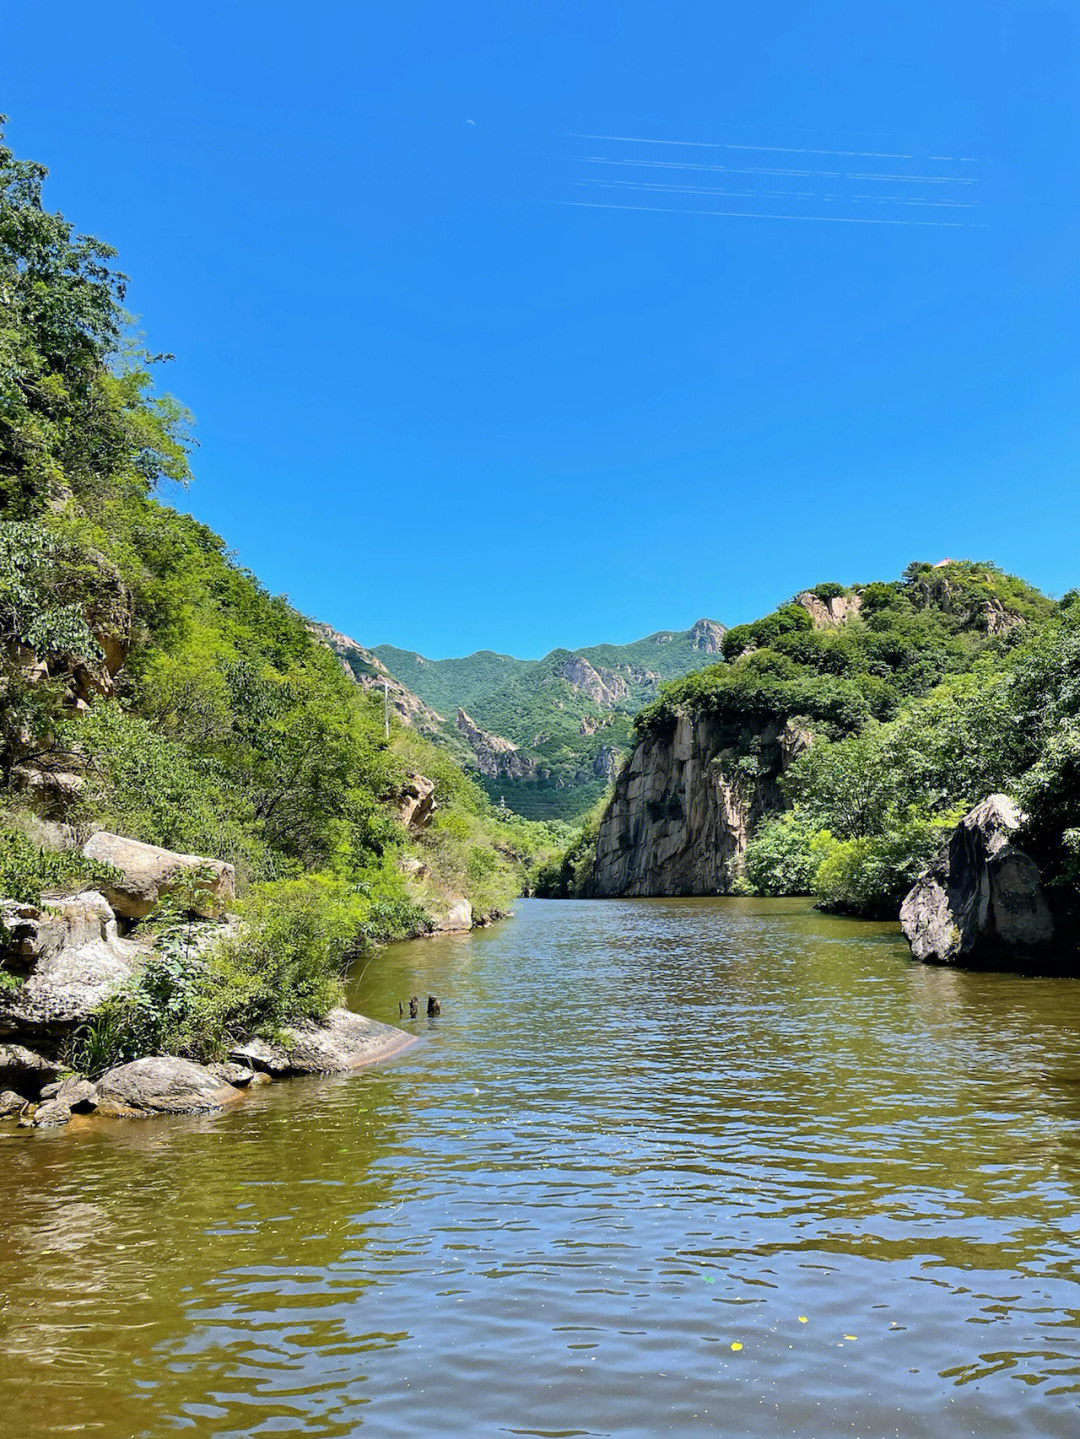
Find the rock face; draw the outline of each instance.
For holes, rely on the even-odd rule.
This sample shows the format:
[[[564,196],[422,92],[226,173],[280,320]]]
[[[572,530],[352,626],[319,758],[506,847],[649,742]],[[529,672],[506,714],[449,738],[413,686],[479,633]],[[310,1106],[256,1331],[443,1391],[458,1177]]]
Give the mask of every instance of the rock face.
[[[277,1075],[345,1072],[371,1064],[399,1052],[413,1042],[413,1037],[397,1029],[342,1008],[336,1008],[320,1023],[301,1021],[284,1029],[282,1044],[258,1038],[234,1048],[230,1055],[232,1061],[258,1071]]]
[[[372,652],[349,637],[320,622],[309,622],[310,630],[337,655],[346,673],[365,690],[386,691],[391,709],[403,723],[425,734],[434,734],[441,728],[443,721],[439,714],[392,676],[380,659]]]
[[[727,629],[717,622],[703,617],[695,623],[690,632],[691,646],[697,651],[710,654],[718,654],[722,652],[722,642]]]
[[[142,1058],[109,1070],[97,1084],[97,1105],[99,1113],[114,1117],[145,1117],[158,1114],[192,1114],[218,1111],[239,1098],[240,1092],[206,1067],[177,1056]]]
[[[1054,935],[1053,920],[1042,891],[1039,870],[1033,859],[1011,842],[1024,817],[1010,798],[997,793],[982,802],[962,818],[935,862],[908,894],[901,909],[901,924],[916,959],[940,963],[1001,964],[1023,965],[1047,960]]]
[[[736,863],[759,816],[783,806],[778,780],[785,767],[811,742],[808,734],[789,721],[735,722],[717,716],[696,720],[682,716],[672,732],[642,740],[617,778],[614,796],[599,828],[596,855],[585,892],[597,897],[661,895],[704,895],[730,892]],[[751,768],[740,764],[740,756],[754,755]]]
[[[629,693],[629,687],[622,677],[606,669],[597,670],[588,660],[579,655],[570,655],[561,665],[558,671],[574,690],[583,693],[602,710],[612,708]]]
[[[417,773],[408,775],[400,793],[398,812],[399,818],[404,827],[414,833],[426,827],[430,821],[437,806],[435,796],[435,785],[431,780]]]
[[[115,914],[103,895],[93,890],[47,903],[46,909],[4,900],[0,920],[11,938],[3,959],[6,969],[27,976],[17,989],[0,993],[0,1036],[30,1037],[33,1043],[55,1044],[84,1022],[107,994],[133,975],[144,964],[149,952],[134,942],[119,938]]]
[[[479,773],[490,778],[532,779],[537,777],[538,769],[536,760],[521,753],[513,743],[505,738],[482,730],[462,708],[457,709],[456,726],[465,738],[476,757]]]
[[[795,603],[805,609],[811,618],[815,629],[833,628],[842,625],[849,619],[859,614],[863,603],[861,593],[857,590],[850,593],[834,596],[824,601],[811,591],[803,592],[796,596]]]
[[[609,782],[614,778],[618,768],[619,752],[613,745],[601,745],[593,762],[592,771],[594,776]]]
[[[100,830],[92,836],[83,847],[84,857],[109,863],[121,873],[119,878],[103,885],[104,892],[117,914],[129,919],[141,919],[153,910],[162,895],[167,894],[194,871],[201,871],[190,912],[204,918],[218,918],[235,898],[235,871],[233,865],[199,856],[181,854]]]

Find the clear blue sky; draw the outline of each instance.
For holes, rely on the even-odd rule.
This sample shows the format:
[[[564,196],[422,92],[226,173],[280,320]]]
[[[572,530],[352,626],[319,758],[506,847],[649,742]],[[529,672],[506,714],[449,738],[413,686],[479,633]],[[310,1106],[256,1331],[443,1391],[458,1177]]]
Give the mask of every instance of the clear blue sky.
[[[990,557],[1057,594],[1079,582],[1078,394],[1080,291],[1080,10],[1075,3],[891,3],[506,3],[153,3],[7,0],[0,63],[0,100],[15,153],[50,165],[49,203],[118,248],[149,343],[178,356],[165,378],[198,419],[197,483],[178,502],[219,531],[269,587],[370,645],[387,640],[437,657],[485,646],[530,657],[557,645],[627,640],[707,614],[732,624],[765,612],[804,584],[895,576],[911,558]]]

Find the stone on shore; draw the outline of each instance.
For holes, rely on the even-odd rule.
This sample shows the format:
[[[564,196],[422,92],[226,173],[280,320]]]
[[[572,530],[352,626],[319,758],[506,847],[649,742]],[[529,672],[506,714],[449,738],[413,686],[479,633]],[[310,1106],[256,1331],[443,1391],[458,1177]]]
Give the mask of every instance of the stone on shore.
[[[1022,967],[1046,961],[1054,934],[1053,920],[1042,890],[1040,872],[1034,860],[1011,842],[1024,817],[1014,802],[1005,795],[995,793],[962,818],[935,861],[906,896],[900,913],[901,924],[916,959],[939,963],[1012,964]]]
[[[428,906],[434,922],[432,934],[440,934],[467,932],[473,928],[474,920],[472,905],[465,896],[449,895],[440,903],[436,898]]]
[[[37,1099],[45,1088],[56,1081],[58,1072],[57,1065],[20,1044],[0,1044],[0,1086],[6,1091],[14,1090],[28,1099]]]
[[[233,1061],[272,1075],[335,1073],[357,1069],[393,1055],[415,1041],[401,1030],[338,1007],[322,1022],[300,1021],[284,1028],[281,1044],[259,1038],[235,1047],[229,1055]]]
[[[250,1067],[234,1062],[213,1062],[206,1067],[216,1077],[236,1088],[249,1087],[256,1075]]]
[[[59,1098],[54,1098],[39,1105],[30,1117],[33,1128],[50,1128],[61,1127],[69,1122],[72,1116],[72,1108]]]
[[[198,870],[199,874],[190,909],[193,914],[206,919],[218,919],[235,899],[235,871],[232,865],[219,860],[175,852],[99,830],[83,846],[84,857],[110,864],[119,872],[119,878],[103,884],[103,891],[117,913],[127,919],[137,920],[151,913],[161,898]]]
[[[26,972],[25,981],[13,990],[0,993],[0,1036],[28,1037],[48,1044],[62,1039],[87,1020],[106,995],[133,975],[145,962],[148,951],[118,935],[116,917],[104,896],[96,891],[86,891],[70,897],[44,901],[41,908],[5,900],[1,919],[10,937],[5,963],[10,970]]]
[[[15,1116],[21,1113],[26,1106],[28,1102],[24,1096],[8,1088],[0,1092],[0,1119]]]
[[[97,1084],[98,1113],[114,1117],[145,1117],[162,1114],[195,1114],[219,1111],[241,1097],[241,1091],[224,1081],[207,1067],[172,1055],[137,1059],[108,1071]]]

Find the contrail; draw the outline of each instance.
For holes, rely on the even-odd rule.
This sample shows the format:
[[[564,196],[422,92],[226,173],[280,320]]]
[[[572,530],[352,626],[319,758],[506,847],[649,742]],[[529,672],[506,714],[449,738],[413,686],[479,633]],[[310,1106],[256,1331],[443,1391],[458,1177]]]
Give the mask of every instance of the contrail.
[[[914,175],[895,175],[890,173],[825,171],[813,169],[796,169],[769,167],[738,167],[719,164],[710,165],[687,162],[644,160],[598,156],[576,156],[579,163],[612,165],[639,168],[656,168],[740,174],[755,174],[785,177],[818,178],[837,178],[863,180],[886,180],[909,183],[954,184],[971,185],[979,183],[976,177],[968,178]]]
[[[749,198],[802,198],[830,200],[852,200],[873,203],[890,203],[947,208],[982,208],[978,203],[955,200],[938,200],[897,196],[847,196],[785,190],[735,190],[716,187],[705,187],[647,182],[597,179],[573,181],[577,185],[598,185],[605,188],[626,188],[651,192],[669,192],[693,194],[707,194]]]
[[[695,142],[652,138],[571,132],[568,138],[582,138],[640,144],[667,145],[695,148],[719,148],[765,152],[836,156],[850,158],[886,158],[915,159],[915,155],[892,152],[864,152],[858,151],[745,144],[730,142]],[[948,156],[929,156],[931,160],[951,161],[956,158]],[[961,157],[962,163],[980,163],[977,159],[970,157]]]
[[[861,217],[773,214],[762,212],[749,212],[677,209],[669,207],[606,204],[601,202],[555,200],[555,204],[572,207],[639,211],[687,215],[692,214],[734,218],[764,218],[773,220],[875,225],[880,226],[913,226],[933,228],[965,228],[961,221],[927,221],[899,219],[877,219]]]

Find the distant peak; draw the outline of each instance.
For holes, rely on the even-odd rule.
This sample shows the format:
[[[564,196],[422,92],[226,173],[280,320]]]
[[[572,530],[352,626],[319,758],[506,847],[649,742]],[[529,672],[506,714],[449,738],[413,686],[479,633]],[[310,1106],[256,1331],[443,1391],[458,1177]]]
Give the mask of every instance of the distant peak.
[[[724,626],[713,620],[706,618],[701,618],[695,622],[690,631],[690,639],[692,647],[698,651],[708,653],[721,653],[722,643],[726,631]]]

